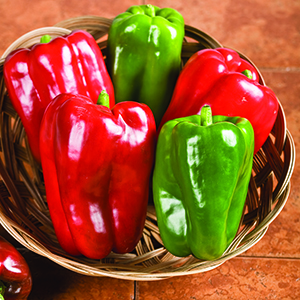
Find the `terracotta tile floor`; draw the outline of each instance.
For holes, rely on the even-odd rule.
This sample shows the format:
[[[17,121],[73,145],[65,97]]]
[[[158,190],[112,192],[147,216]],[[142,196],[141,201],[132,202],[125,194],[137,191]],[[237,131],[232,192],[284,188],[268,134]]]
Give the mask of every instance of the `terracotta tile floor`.
[[[104,299],[167,300],[200,299],[300,299],[300,190],[299,186],[300,175],[299,158],[297,155],[295,168],[291,181],[292,189],[287,203],[283,210],[271,225],[262,240],[244,254],[228,261],[214,270],[196,275],[173,278],[157,282],[135,282],[106,278],[94,278],[80,275],[65,269],[46,259],[24,249],[20,249],[31,267],[34,283],[29,300]],[[230,0],[197,1],[193,0],[153,0],[152,3],[161,7],[172,7],[179,10],[185,18],[185,22],[206,32],[214,37],[224,45],[238,50],[248,56],[260,69],[268,85],[274,90],[281,102],[285,111],[288,127],[295,141],[296,151],[300,151],[300,50],[300,0],[246,0],[242,1]],[[50,26],[64,19],[82,15],[99,15],[105,17],[112,17],[134,4],[145,4],[140,0],[105,1],[93,0],[86,1],[64,0],[33,0],[29,1],[15,0],[0,0],[0,55],[19,36],[31,30],[45,26]]]

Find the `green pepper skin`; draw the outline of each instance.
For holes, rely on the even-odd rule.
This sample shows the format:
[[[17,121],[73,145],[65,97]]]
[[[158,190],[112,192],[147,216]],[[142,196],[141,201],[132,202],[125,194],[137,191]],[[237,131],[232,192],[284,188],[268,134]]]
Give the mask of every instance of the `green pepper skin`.
[[[251,174],[254,145],[254,134],[253,129],[249,121],[243,118],[222,116],[212,116],[212,122],[207,123],[205,114],[201,110],[201,115],[194,115],[169,121],[163,126],[158,138],[156,157],[153,179],[153,195],[159,229],[163,243],[167,250],[174,255],[182,257],[192,254],[199,259],[212,260],[221,256],[232,241],[238,230],[243,212]]]
[[[151,109],[158,125],[170,101],[181,67],[181,56],[182,44],[184,36],[184,20],[181,14],[172,8],[161,8],[151,5],[137,5],[131,7],[125,12],[120,14],[114,19],[109,31],[107,43],[107,55],[106,60],[107,68],[112,80],[115,90],[115,98],[117,103],[123,101],[135,101],[147,104]]]

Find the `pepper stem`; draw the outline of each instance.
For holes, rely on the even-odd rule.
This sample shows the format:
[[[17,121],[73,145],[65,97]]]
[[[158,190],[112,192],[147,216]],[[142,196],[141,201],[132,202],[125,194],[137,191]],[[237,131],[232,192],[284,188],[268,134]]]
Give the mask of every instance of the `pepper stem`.
[[[45,35],[41,37],[40,42],[41,43],[47,43],[51,41],[51,36],[49,35]]]
[[[149,4],[148,3],[145,7],[146,16],[147,15],[151,17],[155,17],[155,7],[153,5]]]
[[[200,118],[201,126],[208,126],[212,124],[212,111],[210,106],[208,105],[204,105],[201,109],[200,114]]]
[[[109,108],[110,107],[109,102],[109,97],[108,93],[104,90],[102,90],[99,96],[97,101],[97,105],[100,105],[105,106]]]
[[[247,69],[246,69],[241,73],[243,74],[250,79],[253,79],[253,76],[251,71]]]
[[[1,281],[0,282],[0,300],[5,300],[4,297],[5,290],[6,288],[5,284]]]

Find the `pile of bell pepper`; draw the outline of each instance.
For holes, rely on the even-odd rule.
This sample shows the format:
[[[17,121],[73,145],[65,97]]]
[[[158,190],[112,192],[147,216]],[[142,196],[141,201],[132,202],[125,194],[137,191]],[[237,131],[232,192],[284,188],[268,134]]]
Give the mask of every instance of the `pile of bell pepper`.
[[[185,31],[184,19],[180,13],[174,9],[145,5],[131,7],[113,20],[108,35],[105,60],[94,38],[87,31],[77,30],[68,35],[50,40],[46,37],[41,42],[28,49],[18,49],[7,57],[4,66],[4,77],[9,97],[23,124],[32,154],[43,170],[47,201],[53,224],[59,243],[66,252],[72,255],[82,255],[94,259],[105,258],[110,252],[123,253],[132,252],[142,236],[150,193],[153,199],[162,240],[166,249],[176,256],[186,256],[191,254],[200,259],[214,259],[222,255],[237,233],[242,217],[251,174],[253,155],[262,147],[274,125],[278,110],[278,100],[271,89],[259,83],[259,75],[254,67],[233,50],[225,48],[200,50],[192,55],[182,68],[181,54]]]

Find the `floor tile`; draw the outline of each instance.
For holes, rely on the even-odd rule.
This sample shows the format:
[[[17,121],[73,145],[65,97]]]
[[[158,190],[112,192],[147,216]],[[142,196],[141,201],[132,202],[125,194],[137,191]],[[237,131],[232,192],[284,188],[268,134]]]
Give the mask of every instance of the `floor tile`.
[[[247,0],[243,1],[225,0],[221,1],[215,0],[208,1],[182,0],[173,1],[169,0],[154,0],[150,3],[162,7],[172,7],[178,10],[183,16],[186,23],[199,29],[207,33],[215,38],[225,46],[238,50],[253,60],[256,65],[267,67],[289,66],[300,67],[300,51],[296,51],[300,46],[300,33],[299,35],[300,21],[299,15],[300,9],[300,1],[278,1],[268,0],[264,1],[256,0]]]
[[[179,300],[186,299],[203,300],[212,299],[216,300],[235,299],[243,300],[262,299],[299,299],[300,295],[300,260],[276,259],[260,259],[239,257],[226,262],[218,268],[207,272],[189,276],[175,277],[165,280],[157,282],[138,282],[136,300]]]
[[[300,251],[299,247],[300,243],[299,216],[299,204],[294,204],[291,196],[284,208],[280,214],[270,225],[267,232],[261,240],[251,248],[242,255],[245,255],[255,257],[287,257],[300,259]]]
[[[29,300],[75,300],[73,299],[96,300],[102,299],[109,300],[130,300],[134,299],[134,281],[121,280],[105,277],[93,277],[79,274],[62,267],[58,265],[46,258],[37,255],[24,249],[20,249],[20,253],[23,255],[30,267],[32,275],[33,285],[32,291],[28,299]]]

